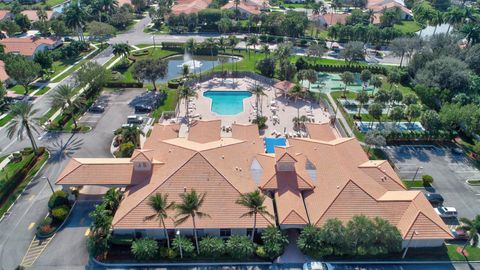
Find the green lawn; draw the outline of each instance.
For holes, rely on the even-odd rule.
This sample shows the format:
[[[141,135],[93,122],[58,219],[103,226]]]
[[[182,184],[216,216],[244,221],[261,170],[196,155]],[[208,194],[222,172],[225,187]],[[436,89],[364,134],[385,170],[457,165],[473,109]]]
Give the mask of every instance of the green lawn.
[[[173,111],[175,110],[176,102],[176,90],[174,89],[168,89],[167,91],[166,89],[167,95],[167,97],[163,102],[152,114],[152,116],[155,120],[156,123],[161,116],[162,112],[167,111]]]
[[[421,188],[430,187],[430,185],[424,186],[422,180],[413,180],[413,181],[410,179],[403,179],[402,181],[408,189],[409,188]]]
[[[13,117],[10,113],[8,114],[4,117],[1,119],[0,120],[0,127],[1,127],[7,124]]]
[[[58,112],[58,108],[54,107],[53,106],[50,110],[41,117],[39,118],[39,122],[42,126],[57,110]]]
[[[474,261],[480,260],[480,248],[468,246],[465,250],[468,255],[469,256],[465,256],[456,251],[459,247],[460,249],[464,246],[459,245],[455,245],[451,244],[453,245],[447,245],[448,253],[449,258],[453,261],[467,261],[465,260]]]
[[[31,161],[34,156],[33,152],[32,154],[25,156],[23,156],[21,161],[17,162],[11,162],[6,165],[0,172],[0,182],[4,181],[9,178],[13,175],[17,174],[27,163]]]
[[[44,94],[50,90],[50,87],[46,86],[47,87],[44,87],[37,92],[36,91],[35,96],[39,96]]]
[[[14,86],[9,89],[8,90],[8,91],[12,91],[17,94],[23,95],[25,92],[25,90],[23,86],[18,84]],[[35,90],[37,89],[37,87],[31,86],[27,87],[29,88],[29,93],[30,93]]]
[[[59,76],[54,80],[51,81],[53,82],[59,82],[77,70],[84,64],[91,59],[100,53],[103,49],[100,48],[91,54],[85,59],[84,59],[70,69]],[[90,51],[83,55],[80,57],[83,57],[87,54],[91,52],[92,51]],[[76,58],[77,60],[73,61],[73,63],[72,64],[79,59],[81,58]],[[54,77],[55,75],[51,76]],[[58,74],[57,71],[56,74]]]
[[[21,183],[17,186],[9,196],[5,202],[1,205],[0,210],[0,218],[16,200],[16,199],[32,179],[42,166],[49,158],[49,154],[46,150],[43,155],[38,159],[36,163],[28,173]],[[0,179],[5,176],[5,172],[0,172]],[[19,165],[11,165],[16,167],[17,171],[24,167],[19,168]],[[14,171],[12,170],[9,172],[11,173]],[[22,161],[19,163],[23,163],[23,159]]]
[[[407,34],[410,33],[414,33],[422,29],[421,25],[414,21],[403,21],[399,23],[394,25],[394,29],[395,28]]]

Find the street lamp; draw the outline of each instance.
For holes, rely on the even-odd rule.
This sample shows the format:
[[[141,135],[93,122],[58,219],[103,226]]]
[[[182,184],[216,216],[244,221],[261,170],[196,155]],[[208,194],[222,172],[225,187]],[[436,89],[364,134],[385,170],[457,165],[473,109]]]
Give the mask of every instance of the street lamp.
[[[183,258],[183,253],[181,243],[181,239],[179,242],[178,240],[179,246],[180,256],[182,260]],[[178,229],[176,232],[177,237],[178,236],[180,236],[180,232]]]
[[[47,182],[52,192],[53,195],[54,191],[54,190],[52,186],[48,177],[47,176],[44,176],[40,178],[42,179],[46,179]]]
[[[412,234],[408,242],[404,252],[402,255],[402,260],[404,259],[410,246],[412,240],[414,236],[414,235],[418,235],[419,234],[415,229],[412,233]]]
[[[424,169],[422,168],[424,167],[420,166],[418,167],[417,168],[417,169],[412,180],[413,182],[415,180],[418,173],[420,169]]]

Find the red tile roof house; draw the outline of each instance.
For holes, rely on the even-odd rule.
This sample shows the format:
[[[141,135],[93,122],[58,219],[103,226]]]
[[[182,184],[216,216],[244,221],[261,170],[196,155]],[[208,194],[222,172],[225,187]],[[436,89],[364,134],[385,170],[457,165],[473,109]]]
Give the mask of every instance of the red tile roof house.
[[[235,10],[238,8],[240,15],[244,18],[248,17],[252,15],[257,15],[261,14],[261,9],[270,7],[269,6],[267,2],[242,1],[236,6],[235,2],[234,1],[230,1],[221,8],[222,9]]]
[[[253,223],[253,217],[240,217],[248,210],[235,202],[241,194],[259,189],[269,197],[264,203],[268,211],[276,216],[275,221],[267,216],[260,216],[256,222],[260,230],[277,222],[282,229],[299,229],[310,223],[320,226],[327,220],[335,217],[346,222],[356,215],[362,214],[372,218],[377,216],[386,219],[400,230],[405,245],[413,235],[410,247],[424,247],[439,246],[452,236],[442,219],[438,216],[421,191],[408,191],[386,160],[370,161],[356,138],[338,138],[328,123],[319,124],[307,123],[309,138],[290,138],[287,146],[275,148],[275,152],[271,154],[264,153],[264,144],[255,125],[233,124],[231,137],[221,137],[221,120],[198,121],[190,128],[187,137],[179,137],[179,124],[155,125],[143,148],[135,150],[131,158],[72,158],[55,183],[65,188],[86,185],[126,188],[124,197],[113,219],[112,226],[115,234],[138,234],[158,238],[163,238],[162,228],[156,220],[146,220],[145,217],[153,214],[153,210],[147,204],[149,196],[156,193],[168,194],[171,201],[180,201],[179,194],[192,189],[206,194],[202,212],[208,213],[210,217],[198,219],[197,227],[202,235],[208,234],[212,235],[247,234]],[[177,228],[184,234],[191,235],[193,226],[190,220],[176,227],[173,220],[167,219],[165,224],[172,236]],[[176,214],[172,210],[167,214],[172,217]]]
[[[172,13],[176,15],[178,15],[182,13],[188,14],[197,13],[202,10],[207,8],[213,0],[177,0],[173,6],[172,9]]]
[[[36,53],[47,49],[52,50],[60,46],[64,42],[60,39],[52,38],[37,37],[33,37],[29,37],[21,38],[7,38],[0,40],[0,42],[4,47],[6,53],[14,53],[23,55],[29,58],[33,58]]]
[[[367,3],[367,8],[373,11],[374,13],[374,19],[373,23],[375,24],[379,24],[380,22],[380,18],[382,14],[384,9],[388,9],[397,8],[400,10],[401,18],[403,20],[410,20],[413,18],[413,14],[410,9],[406,8],[404,4],[395,0],[369,0]]]
[[[20,14],[26,15],[29,20],[33,22],[38,21],[39,21],[38,15],[37,14],[37,10],[25,10],[20,12],[22,13]],[[47,21],[48,21],[55,17],[59,15],[59,13],[54,11],[48,10],[45,11],[45,12],[47,16]]]

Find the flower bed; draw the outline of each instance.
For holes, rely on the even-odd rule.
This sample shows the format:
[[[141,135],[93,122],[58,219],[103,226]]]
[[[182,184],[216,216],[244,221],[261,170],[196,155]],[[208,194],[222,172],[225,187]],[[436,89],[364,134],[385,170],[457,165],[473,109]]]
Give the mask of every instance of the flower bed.
[[[49,213],[39,224],[37,227],[36,237],[41,238],[46,238],[50,237],[55,234],[68,217],[72,209],[72,205],[68,198],[68,195],[65,191],[59,190],[54,192],[50,197],[48,203]]]

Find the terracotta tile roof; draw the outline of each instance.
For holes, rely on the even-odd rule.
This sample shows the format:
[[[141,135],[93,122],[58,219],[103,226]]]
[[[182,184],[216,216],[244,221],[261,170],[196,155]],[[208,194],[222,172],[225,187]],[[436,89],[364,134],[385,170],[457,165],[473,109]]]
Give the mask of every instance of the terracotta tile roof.
[[[132,4],[131,0],[118,0],[118,6],[120,7],[126,4],[132,5]]]
[[[351,15],[352,14],[342,13],[327,13],[322,15],[323,19],[324,22],[328,25],[334,25],[338,23],[341,24],[345,24],[347,20],[347,17]]]
[[[238,5],[238,9],[245,12],[250,14],[257,15],[261,13],[261,10],[262,6],[256,5],[258,4],[243,2],[245,1],[241,1]],[[237,7],[234,2],[235,1],[231,1],[220,8],[222,9],[226,9],[235,10]]]
[[[27,16],[30,21],[39,21],[39,19],[37,15],[37,10],[24,10],[20,12],[22,14],[26,16]],[[45,12],[47,16],[47,20],[51,20],[55,14],[55,12],[51,10],[45,10]]]
[[[289,81],[280,81],[273,85],[273,87],[274,87],[285,92],[289,91],[289,90],[295,86],[295,84]]]
[[[7,74],[5,69],[5,65],[4,61],[0,60],[0,81],[4,82],[5,81],[9,79],[10,78],[8,74]]]
[[[177,0],[172,8],[172,13],[176,15],[178,15],[182,13],[189,14],[193,13],[197,13],[202,10],[207,8],[213,0],[178,0],[178,2]]]
[[[25,38],[8,38],[0,40],[0,44],[4,44],[6,54],[10,52],[12,53],[18,53],[25,56],[32,56],[36,51],[39,46],[43,45],[52,46],[58,43],[58,40],[54,38],[32,37]]]
[[[255,125],[233,125],[232,138],[223,138],[211,134],[214,129],[220,134],[219,121],[201,121],[191,128],[188,138],[177,138],[176,125],[156,125],[143,150],[136,150],[131,161],[152,161],[152,171],[135,172],[130,159],[73,159],[61,174],[57,183],[75,185],[87,184],[100,185],[128,184],[124,198],[114,218],[113,228],[160,228],[157,221],[145,221],[144,217],[153,213],[146,203],[149,196],[157,192],[168,194],[171,201],[179,201],[178,194],[191,189],[207,194],[203,210],[212,217],[198,220],[198,228],[243,228],[252,226],[252,218],[239,218],[247,210],[235,203],[239,195],[260,188],[274,193],[277,210],[277,218],[282,225],[301,225],[309,222],[319,225],[334,217],[346,222],[355,215],[363,214],[372,217],[382,217],[398,227],[406,240],[415,229],[419,239],[442,239],[451,237],[447,227],[435,212],[421,192],[405,190],[398,177],[386,161],[370,161],[357,140],[353,138],[336,138],[326,141],[322,139],[333,138],[324,128],[312,125],[311,129],[321,129],[310,138],[289,138],[288,147],[277,147],[274,155],[264,153],[264,146]],[[264,227],[274,222],[267,217],[261,217],[258,222],[259,227]],[[267,199],[265,203],[269,212],[273,214],[273,200]],[[277,171],[277,161],[287,161],[282,171]],[[189,220],[179,228],[192,228]],[[173,222],[168,219],[166,227],[173,228]]]
[[[121,185],[127,185],[132,183],[133,175],[133,164],[131,163],[129,158],[120,158],[116,159],[110,158],[73,158],[67,165],[56,181],[56,184],[63,185],[110,185],[114,184]]]
[[[5,19],[10,18],[12,17],[12,13],[8,10],[0,10],[0,21]]]
[[[212,120],[208,121],[199,121],[194,124],[189,128],[188,139],[190,141],[201,143],[205,143],[214,141],[218,141],[222,138],[220,136],[221,124],[221,120]]]
[[[333,131],[332,127],[331,126],[328,122],[324,123],[305,123],[306,128],[308,134],[311,139],[323,141],[330,141],[336,139],[337,137]]]

